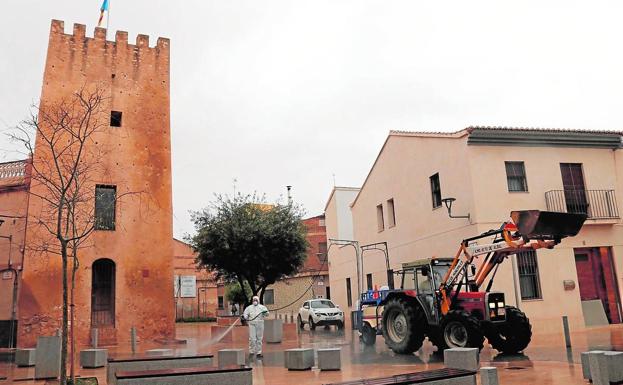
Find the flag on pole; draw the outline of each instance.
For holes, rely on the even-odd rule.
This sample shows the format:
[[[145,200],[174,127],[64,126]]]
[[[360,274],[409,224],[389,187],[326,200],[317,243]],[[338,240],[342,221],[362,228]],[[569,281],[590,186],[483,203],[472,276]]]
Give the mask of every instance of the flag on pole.
[[[100,27],[104,16],[104,12],[108,12],[109,8],[109,1],[107,0],[103,0],[102,7],[101,5],[100,12],[100,16],[98,22],[98,27]]]

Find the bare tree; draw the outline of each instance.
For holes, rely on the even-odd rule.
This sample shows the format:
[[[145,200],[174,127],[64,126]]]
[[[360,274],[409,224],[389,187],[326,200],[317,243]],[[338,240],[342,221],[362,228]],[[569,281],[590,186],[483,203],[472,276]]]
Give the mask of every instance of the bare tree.
[[[94,181],[107,173],[104,162],[107,152],[106,148],[98,143],[102,129],[108,126],[108,116],[104,110],[104,91],[98,87],[90,89],[84,86],[68,98],[55,103],[42,104],[34,107],[29,118],[22,122],[10,136],[14,140],[23,144],[33,160],[30,193],[32,198],[40,201],[41,210],[29,216],[36,219],[32,225],[40,227],[38,239],[29,239],[29,250],[37,250],[47,257],[60,255],[62,263],[62,310],[61,385],[67,384],[68,327],[69,321],[68,307],[71,307],[71,332],[70,373],[71,383],[75,383],[74,362],[75,343],[73,333],[73,302],[76,273],[79,266],[78,253],[83,247],[89,247],[88,239],[98,225],[95,213],[96,190]],[[68,279],[69,257],[73,260],[71,267],[71,285],[68,291]]]

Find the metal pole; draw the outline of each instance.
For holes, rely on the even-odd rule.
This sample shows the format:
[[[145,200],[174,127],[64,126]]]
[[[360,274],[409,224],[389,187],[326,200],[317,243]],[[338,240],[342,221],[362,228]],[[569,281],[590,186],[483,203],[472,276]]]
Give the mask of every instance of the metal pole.
[[[98,348],[98,330],[97,328],[93,328],[91,332],[91,339],[92,347],[94,348]]]
[[[136,329],[137,328],[133,327],[131,329],[131,349],[133,354],[137,353],[136,352]]]
[[[568,317],[566,316],[562,316],[563,326],[565,341],[566,347],[569,348],[571,347],[570,334],[569,328]]]
[[[520,289],[517,280],[518,270],[517,272],[516,254],[512,254],[510,260],[511,258],[512,272],[513,281],[515,296],[516,306],[519,310],[520,308]]]

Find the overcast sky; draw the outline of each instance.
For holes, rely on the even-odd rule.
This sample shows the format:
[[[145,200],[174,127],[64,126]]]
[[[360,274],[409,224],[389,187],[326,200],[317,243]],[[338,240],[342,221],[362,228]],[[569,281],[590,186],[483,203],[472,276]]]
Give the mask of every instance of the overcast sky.
[[[390,129],[455,131],[470,125],[493,125],[612,129],[623,128],[623,47],[623,2],[581,1],[475,1],[255,0],[183,1],[111,0],[110,37],[117,29],[128,31],[131,42],[138,33],[149,34],[153,46],[158,36],[171,38],[171,113],[173,165],[174,234],[179,237],[192,230],[188,212],[206,206],[215,193],[232,193],[235,177],[238,191],[266,193],[269,201],[285,194],[285,185],[293,185],[293,198],[303,204],[310,216],[321,214],[335,179],[338,185],[360,186]],[[50,23],[53,18],[64,20],[67,33],[75,21],[87,25],[87,36],[92,36],[102,0],[2,0],[3,31],[0,35],[0,129],[6,129],[26,116],[29,105],[39,99]],[[5,137],[0,137],[0,162],[17,157]]]

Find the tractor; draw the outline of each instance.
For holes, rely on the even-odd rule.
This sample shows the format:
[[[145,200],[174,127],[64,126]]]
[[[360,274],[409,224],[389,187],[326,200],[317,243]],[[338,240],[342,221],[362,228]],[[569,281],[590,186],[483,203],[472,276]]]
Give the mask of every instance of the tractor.
[[[464,347],[482,348],[486,337],[494,349],[504,353],[517,353],[523,351],[530,342],[532,334],[528,317],[517,308],[506,304],[504,293],[491,290],[499,265],[512,254],[543,248],[553,249],[563,238],[577,235],[586,219],[586,214],[561,213],[533,210],[511,211],[511,220],[503,223],[500,228],[463,240],[454,258],[427,258],[403,264],[401,270],[392,272],[388,268],[388,277],[396,275],[400,278],[400,289],[395,289],[391,279],[387,287],[361,293],[359,304],[359,314],[363,315],[358,323],[362,341],[368,345],[375,343],[376,336],[382,334],[387,346],[397,354],[411,354],[420,349],[426,336],[441,351],[447,348]],[[478,269],[473,259],[483,255],[483,259]],[[479,245],[477,241],[492,239],[489,243]],[[490,275],[489,280],[483,292],[482,286]]]

